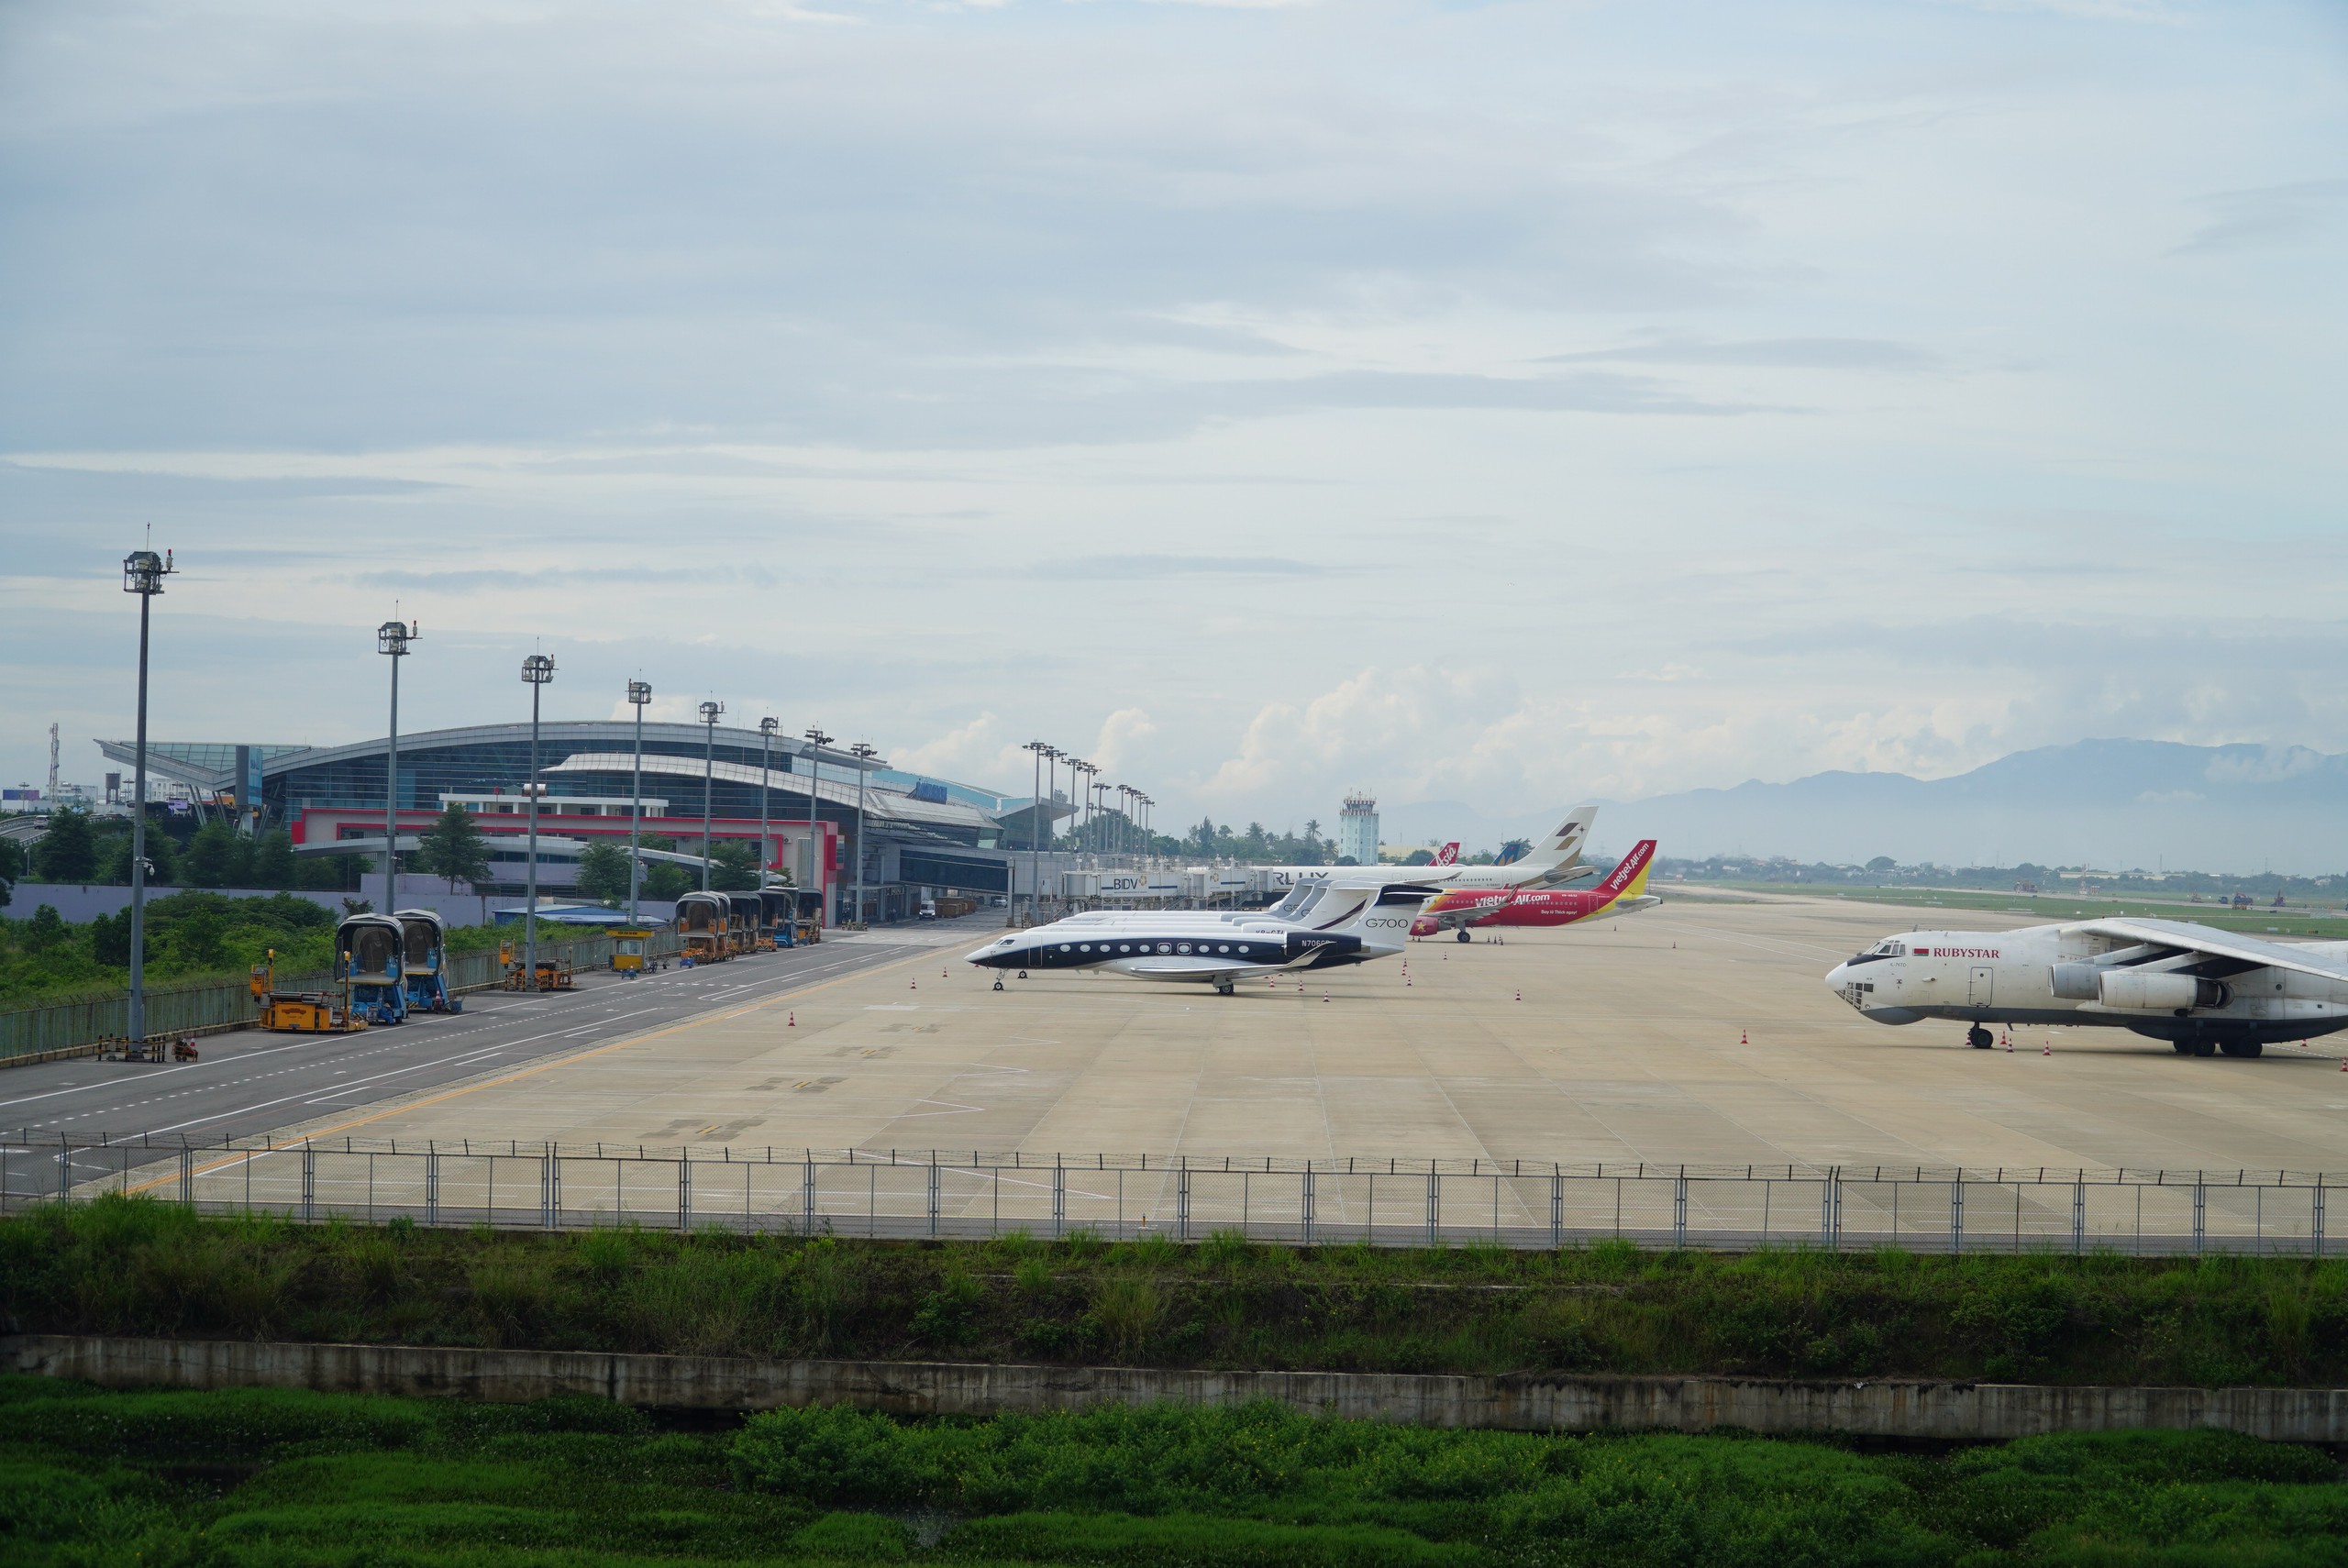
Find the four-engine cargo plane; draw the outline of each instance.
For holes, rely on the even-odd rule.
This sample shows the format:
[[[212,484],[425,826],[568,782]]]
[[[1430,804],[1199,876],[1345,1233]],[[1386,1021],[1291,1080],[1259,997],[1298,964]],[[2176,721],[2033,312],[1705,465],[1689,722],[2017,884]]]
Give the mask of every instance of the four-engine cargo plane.
[[[1832,969],[1825,982],[1866,1018],[1890,1025],[1930,1018],[1969,1021],[1968,1043],[1979,1049],[1990,1048],[1992,1022],[2115,1026],[2169,1042],[2181,1055],[2256,1057],[2269,1041],[2299,1040],[2348,1028],[2348,943],[2282,944],[2183,921],[2113,918],[1993,932],[1917,931],[1886,938]]]
[[[1456,927],[1458,942],[1470,941],[1470,927],[1556,927],[1599,917],[1641,912],[1664,901],[1645,891],[1656,846],[1656,840],[1642,840],[1596,887],[1584,890],[1547,889],[1445,889],[1428,903],[1411,931],[1413,935],[1433,935]]]

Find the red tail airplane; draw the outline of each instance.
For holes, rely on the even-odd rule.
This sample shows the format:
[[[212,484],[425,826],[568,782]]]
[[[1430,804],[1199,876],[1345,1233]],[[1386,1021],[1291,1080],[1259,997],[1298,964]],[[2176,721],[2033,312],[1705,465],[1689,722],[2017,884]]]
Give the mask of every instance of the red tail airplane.
[[[1584,890],[1458,889],[1444,892],[1432,900],[1411,927],[1412,935],[1434,935],[1456,927],[1458,941],[1469,941],[1469,926],[1556,927],[1603,915],[1635,913],[1661,903],[1662,900],[1645,891],[1657,841],[1643,840],[1596,887]]]

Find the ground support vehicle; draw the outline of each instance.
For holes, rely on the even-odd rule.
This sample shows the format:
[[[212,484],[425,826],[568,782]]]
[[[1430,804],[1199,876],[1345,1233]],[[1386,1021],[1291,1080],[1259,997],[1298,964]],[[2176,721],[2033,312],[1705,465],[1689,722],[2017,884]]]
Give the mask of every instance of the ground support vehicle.
[[[575,988],[575,968],[570,965],[548,955],[536,960],[536,984],[529,983],[527,966],[510,943],[503,943],[500,948],[503,988],[515,991],[530,990],[566,990]]]
[[[263,964],[251,967],[249,982],[250,994],[259,1005],[258,1027],[274,1032],[354,1032],[368,1027],[365,1018],[353,1016],[347,990],[339,997],[331,992],[278,992],[273,986],[273,948]]]

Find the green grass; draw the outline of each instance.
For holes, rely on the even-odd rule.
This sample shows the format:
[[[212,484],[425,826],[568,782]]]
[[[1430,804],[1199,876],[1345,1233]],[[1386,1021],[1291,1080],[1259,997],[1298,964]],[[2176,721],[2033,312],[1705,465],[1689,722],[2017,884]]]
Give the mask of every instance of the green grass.
[[[0,1375],[0,1556],[12,1564],[301,1564],[564,1568],[642,1562],[1242,1564],[1285,1568],[1512,1564],[1943,1565],[2145,1563],[2269,1568],[2348,1564],[2348,1485],[2320,1452],[2215,1433],[2141,1432],[2036,1439],[1935,1456],[1863,1453],[1827,1444],[1724,1436],[1571,1436],[1448,1431],[1305,1418],[1276,1408],[1110,1409],[1070,1415],[922,1422],[831,1409],[762,1413],[727,1430],[664,1430],[639,1412],[584,1398],[506,1407],[271,1391],[123,1393]]]
[[[2043,924],[2087,919],[2125,917],[2187,921],[2250,934],[2348,939],[2348,913],[2305,908],[2232,910],[2214,903],[2195,904],[2187,900],[2120,899],[2057,894],[2027,895],[1992,890],[1909,888],[1838,888],[1824,884],[1731,882],[1691,885],[1843,900],[1855,904],[1878,904],[1908,910],[1942,909],[1952,911],[2027,912]],[[1658,890],[1668,893],[1668,886],[1658,884]]]
[[[1186,1248],[1160,1239],[1114,1246],[1083,1235],[1052,1245],[1017,1234],[989,1243],[880,1243],[619,1231],[550,1235],[199,1219],[165,1202],[112,1198],[0,1220],[0,1311],[26,1331],[690,1353],[1484,1374],[1527,1371],[1816,1376],[1912,1376],[2092,1384],[2339,1386],[2348,1380],[2348,1259],[1923,1256],[1888,1249],[1848,1253],[1779,1249],[1747,1254],[1648,1252],[1614,1241],[1551,1253],[1475,1247],[1422,1251],[1257,1246],[1228,1233]]]

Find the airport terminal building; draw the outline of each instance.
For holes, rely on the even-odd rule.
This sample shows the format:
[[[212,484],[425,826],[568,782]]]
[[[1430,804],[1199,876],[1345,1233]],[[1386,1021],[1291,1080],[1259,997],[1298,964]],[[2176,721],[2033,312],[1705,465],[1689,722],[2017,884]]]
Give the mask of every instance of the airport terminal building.
[[[1023,892],[1026,846],[1072,809],[1058,798],[1045,803],[891,768],[886,761],[748,729],[648,722],[640,731],[644,831],[699,841],[706,805],[712,839],[759,839],[762,800],[767,818],[766,863],[807,889],[822,889],[827,920],[848,920],[860,856],[868,921],[905,917],[926,889],[986,897],[1010,892],[1017,861]],[[200,812],[222,811],[249,832],[287,828],[300,854],[381,853],[385,812],[387,742],[382,738],[339,746],[149,743],[150,774],[186,784]],[[531,777],[529,725],[496,723],[401,735],[396,786],[398,847],[404,854],[449,803],[466,807],[493,838],[493,894],[519,894],[528,869],[522,844]],[[559,893],[570,884],[580,849],[599,838],[627,838],[634,793],[637,727],[628,720],[542,723],[537,771],[540,890]],[[101,751],[127,768],[134,757],[131,741],[100,740]]]

